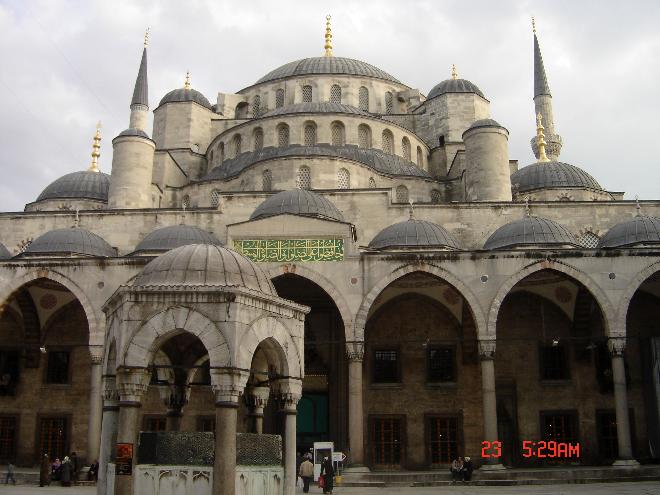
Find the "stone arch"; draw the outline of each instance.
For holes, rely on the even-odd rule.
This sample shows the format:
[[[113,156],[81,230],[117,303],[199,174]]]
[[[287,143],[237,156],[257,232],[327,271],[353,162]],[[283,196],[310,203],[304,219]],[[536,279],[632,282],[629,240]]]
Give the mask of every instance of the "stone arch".
[[[213,321],[198,311],[182,306],[175,306],[159,312],[152,316],[135,331],[125,345],[119,360],[118,366],[147,368],[155,353],[164,341],[182,332],[187,332],[199,338],[207,351],[211,367],[224,367],[231,366],[231,351],[226,337]]]
[[[103,375],[115,375],[117,366],[117,344],[114,335],[108,339],[104,350],[103,365]]]
[[[363,300],[355,319],[354,332],[353,340],[358,341],[364,341],[365,328],[369,311],[378,295],[392,283],[406,275],[415,272],[420,272],[429,274],[438,277],[453,286],[465,299],[472,313],[478,338],[481,338],[485,331],[485,319],[482,306],[476,297],[466,284],[465,284],[455,275],[443,268],[432,264],[409,264],[398,267],[388,275],[382,278],[368,293]]]
[[[500,308],[504,300],[516,284],[528,276],[543,270],[553,270],[561,273],[581,283],[590,293],[596,301],[603,315],[603,322],[606,335],[610,335],[610,326],[614,319],[614,310],[609,300],[603,290],[587,275],[583,272],[571,266],[564,263],[552,260],[542,260],[533,263],[520,270],[508,278],[500,287],[490,306],[486,329],[486,333],[490,338],[494,338],[496,334],[496,324]]]
[[[268,278],[273,279],[281,275],[292,274],[305,278],[313,282],[323,289],[333,301],[339,312],[344,325],[345,337],[347,341],[352,340],[353,336],[349,335],[353,330],[353,315],[343,295],[330,280],[323,275],[307,267],[295,265],[283,265],[280,267],[267,270]]]
[[[84,290],[73,280],[58,272],[50,269],[42,269],[31,271],[11,280],[5,285],[0,288],[0,302],[8,301],[13,294],[23,286],[35,280],[42,278],[54,281],[60,284],[69,290],[78,300],[82,306],[86,316],[89,330],[89,346],[97,345],[103,346],[105,332],[104,334],[103,326],[99,321],[99,316]]]
[[[252,360],[255,352],[262,343],[266,344],[265,349],[270,361],[272,359],[276,365],[278,374],[283,377],[300,377],[302,368],[300,353],[289,332],[281,322],[272,316],[262,316],[251,323],[248,329],[241,338],[237,351],[236,367],[249,370],[252,364]]]
[[[611,331],[612,336],[626,336],[627,315],[630,303],[634,295],[645,281],[660,270],[660,260],[648,266],[636,274],[620,296],[620,301],[617,310],[617,315],[614,321],[614,327]]]

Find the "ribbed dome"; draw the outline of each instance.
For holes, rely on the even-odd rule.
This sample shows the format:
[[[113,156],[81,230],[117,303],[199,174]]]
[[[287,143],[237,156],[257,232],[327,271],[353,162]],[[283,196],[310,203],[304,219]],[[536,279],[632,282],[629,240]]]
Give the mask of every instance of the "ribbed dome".
[[[84,229],[78,228],[64,228],[50,231],[40,236],[31,243],[22,254],[27,255],[54,254],[63,254],[106,257],[112,257],[116,256],[116,252],[106,241],[96,234]]]
[[[0,260],[8,259],[12,257],[12,256],[8,249],[1,243],[0,244]]]
[[[141,137],[145,138],[150,139],[147,133],[144,131],[140,129],[134,128],[128,128],[120,133],[118,136],[130,136]]]
[[[428,95],[427,100],[447,93],[473,93],[485,98],[484,94],[481,91],[476,85],[469,81],[464,79],[460,79],[449,79],[441,82],[432,88]]]
[[[329,102],[305,102],[289,105],[274,109],[264,114],[262,117],[268,117],[280,115],[285,115],[303,113],[340,113],[367,116],[371,116],[371,114],[352,106],[339,103]]]
[[[89,199],[107,202],[110,179],[110,175],[101,172],[83,171],[79,171],[64,175],[47,186],[38,197],[36,201],[55,199]]]
[[[242,287],[272,295],[276,295],[273,285],[262,269],[253,262],[241,254],[221,246],[206,244],[193,244],[171,250],[153,260],[145,266],[134,282],[133,286],[217,286]]]
[[[351,75],[381,79],[397,83],[401,83],[396,78],[376,67],[370,64],[354,59],[339,57],[328,57],[322,56],[303,59],[288,63],[270,72],[258,80],[256,84],[259,84],[288,77],[315,74],[334,74]]]
[[[160,101],[159,106],[166,103],[183,102],[195,102],[211,110],[211,105],[207,98],[200,92],[194,89],[178,88],[167,93]]]
[[[637,216],[633,218],[615,225],[602,237],[597,246],[599,248],[633,247],[637,245],[656,244],[660,244],[660,219],[655,217],[645,216]]]
[[[295,189],[296,190],[283,191],[272,196],[267,199],[257,207],[250,217],[250,220],[253,220],[285,214],[313,217],[339,221],[344,221],[343,216],[331,201],[320,195],[307,190]]]
[[[378,233],[369,244],[369,248],[375,249],[394,248],[433,248],[457,250],[461,248],[456,239],[442,227],[436,224],[427,221],[412,219],[397,223],[387,227]]]
[[[144,239],[135,247],[135,252],[146,251],[166,251],[186,245],[195,244],[201,244],[222,245],[222,243],[212,234],[202,229],[193,226],[185,225],[175,225],[157,229],[146,235]]]
[[[544,188],[583,188],[601,190],[603,189],[596,180],[589,174],[583,170],[575,166],[562,162],[553,161],[549,162],[538,162],[527,166],[520,169],[511,175],[511,183],[518,186],[518,192],[522,192]]]
[[[530,216],[504,225],[495,231],[488,239],[485,243],[483,248],[487,250],[523,247],[562,247],[567,245],[574,246],[578,246],[578,243],[574,237],[567,229],[553,221],[543,218]]]
[[[492,119],[481,119],[472,123],[468,129],[468,130],[477,128],[486,127],[503,127],[498,122]]]

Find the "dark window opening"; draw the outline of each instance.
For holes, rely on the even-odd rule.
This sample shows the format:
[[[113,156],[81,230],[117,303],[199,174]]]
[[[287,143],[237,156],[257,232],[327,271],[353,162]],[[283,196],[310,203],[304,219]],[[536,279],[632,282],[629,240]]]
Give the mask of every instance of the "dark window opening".
[[[540,349],[540,364],[541,380],[566,380],[570,378],[568,359],[568,351],[565,345],[561,344],[557,345],[542,346]]]
[[[68,453],[68,426],[66,418],[60,417],[54,417],[50,418],[41,418],[40,422],[39,439],[39,459],[45,453],[49,454],[50,459],[58,458],[63,459]]]
[[[10,461],[15,462],[17,440],[17,417],[6,416],[4,417],[0,417],[0,463],[5,464]]]
[[[541,436],[543,440],[567,443],[574,443],[578,441],[577,436],[577,417],[575,412],[541,412]]]
[[[448,464],[458,457],[459,445],[459,438],[458,419],[454,417],[428,417],[427,438],[427,443],[430,453],[431,465]]]
[[[19,379],[19,351],[8,351],[0,351],[0,396],[14,396]]]
[[[65,384],[69,383],[69,375],[70,353],[69,351],[49,351],[47,356],[46,381],[47,384]]]
[[[618,458],[618,449],[617,428],[616,415],[614,411],[598,411],[596,417],[596,423],[599,455],[602,459],[609,460],[613,460]]]
[[[198,431],[205,432],[215,432],[215,418],[207,416],[199,416],[198,419]]]
[[[400,381],[399,374],[399,358],[397,350],[376,350],[374,353],[373,376],[373,383],[397,383]]]
[[[612,394],[614,389],[613,384],[613,377],[611,357],[606,344],[600,344],[597,349],[595,358],[596,372],[600,394]]]
[[[445,137],[444,135],[440,135],[439,138],[439,145],[440,147],[444,147],[445,145]]]
[[[162,431],[166,431],[166,416],[145,416],[143,419],[143,431],[157,432]]]
[[[401,465],[403,443],[402,426],[402,420],[399,418],[372,418],[372,452],[374,465],[381,467],[395,467]]]
[[[455,361],[455,349],[452,347],[433,347],[428,349],[428,381],[433,383],[442,382],[456,382]]]

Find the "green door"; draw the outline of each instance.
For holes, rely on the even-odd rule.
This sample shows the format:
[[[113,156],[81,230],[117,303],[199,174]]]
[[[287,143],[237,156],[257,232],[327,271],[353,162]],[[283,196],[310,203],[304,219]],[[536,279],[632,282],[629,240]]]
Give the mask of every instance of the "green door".
[[[297,447],[299,451],[306,451],[312,448],[314,442],[321,441],[328,441],[329,434],[328,427],[328,393],[303,393],[302,397],[298,403],[297,408]]]

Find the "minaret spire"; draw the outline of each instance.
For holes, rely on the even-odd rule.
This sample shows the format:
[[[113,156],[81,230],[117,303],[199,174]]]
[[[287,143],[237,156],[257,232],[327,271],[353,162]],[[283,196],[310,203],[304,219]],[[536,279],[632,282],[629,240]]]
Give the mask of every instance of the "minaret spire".
[[[544,66],[541,52],[536,30],[536,26],[534,18],[532,16],[532,22],[534,37],[534,97],[545,95],[551,96],[551,94]]]
[[[135,84],[130,107],[131,111],[130,122],[129,127],[145,131],[147,120],[147,113],[149,109],[148,100],[147,56],[147,48],[149,40],[149,28],[147,28],[144,38],[144,47],[138,73]]]
[[[332,40],[331,25],[330,21],[332,17],[328,14],[326,17],[325,46],[324,44],[325,52],[325,57],[332,57],[333,55]]]
[[[92,158],[92,161],[88,170],[92,172],[100,172],[98,165],[98,160],[100,156],[100,152],[101,132],[100,133],[101,126],[101,122],[99,121],[96,127],[96,133],[93,139],[93,149],[91,154]]]

